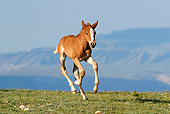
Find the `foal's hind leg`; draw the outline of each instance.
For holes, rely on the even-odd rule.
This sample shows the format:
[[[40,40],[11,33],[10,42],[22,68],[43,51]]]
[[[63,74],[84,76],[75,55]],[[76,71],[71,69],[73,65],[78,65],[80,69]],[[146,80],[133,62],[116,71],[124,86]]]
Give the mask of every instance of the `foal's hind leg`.
[[[75,94],[76,94],[76,90],[73,83],[67,74],[65,64],[66,55],[63,53],[64,54],[59,54],[59,57],[61,65],[60,69],[62,74],[65,76],[69,83],[69,85],[71,88],[72,93]]]

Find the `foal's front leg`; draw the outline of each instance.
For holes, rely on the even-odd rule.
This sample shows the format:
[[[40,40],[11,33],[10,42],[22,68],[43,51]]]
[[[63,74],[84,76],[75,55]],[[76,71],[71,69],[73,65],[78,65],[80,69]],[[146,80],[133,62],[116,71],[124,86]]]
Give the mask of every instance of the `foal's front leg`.
[[[93,93],[97,93],[98,89],[99,82],[98,75],[98,65],[91,56],[85,60],[87,63],[92,64],[94,70],[95,76],[95,85],[93,89]]]
[[[77,85],[81,85],[78,83],[80,83],[79,74],[78,68],[75,64],[74,62],[74,64],[73,73],[76,80],[74,83]]]
[[[76,66],[75,68],[78,67],[78,69],[75,69],[75,71],[79,71],[77,70],[79,69],[80,79],[78,76],[78,72],[75,76],[75,77],[77,80],[75,81],[75,85],[76,83],[79,87],[81,94],[82,95],[84,100],[88,100],[87,96],[86,96],[84,91],[82,87],[82,80],[85,74],[85,71],[82,66],[79,60],[77,59],[79,58],[76,58],[72,59]],[[74,71],[74,69],[72,70]],[[75,73],[76,72],[74,72],[74,73]]]

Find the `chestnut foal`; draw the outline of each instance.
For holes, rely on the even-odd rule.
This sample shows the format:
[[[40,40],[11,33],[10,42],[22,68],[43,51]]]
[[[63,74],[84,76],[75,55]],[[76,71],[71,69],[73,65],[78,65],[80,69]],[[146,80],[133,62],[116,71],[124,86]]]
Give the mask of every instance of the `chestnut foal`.
[[[76,36],[73,35],[65,36],[61,39],[55,51],[54,50],[54,54],[59,53],[59,57],[61,64],[61,68],[60,66],[61,73],[65,76],[69,83],[69,87],[70,86],[73,93],[76,94],[76,90],[74,86],[74,84],[78,85],[82,96],[84,100],[88,100],[82,87],[82,80],[85,75],[85,71],[82,66],[80,62],[84,60],[86,62],[90,64],[92,64],[94,70],[95,76],[95,85],[92,92],[97,93],[98,89],[99,82],[98,77],[98,65],[94,60],[91,55],[92,51],[91,48],[93,48],[96,46],[95,37],[95,33],[96,35],[95,29],[98,23],[98,21],[92,25],[89,23],[85,24],[83,20],[82,23],[82,29],[80,33]],[[67,56],[73,60],[74,64],[73,72],[76,80],[74,83],[72,82],[67,74],[65,64],[66,55]],[[80,77],[79,79],[79,75],[80,73]]]

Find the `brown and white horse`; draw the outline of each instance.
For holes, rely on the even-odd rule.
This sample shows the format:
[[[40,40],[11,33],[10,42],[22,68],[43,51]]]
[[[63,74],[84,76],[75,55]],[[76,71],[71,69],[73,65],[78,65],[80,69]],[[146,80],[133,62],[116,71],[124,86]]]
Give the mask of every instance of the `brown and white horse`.
[[[59,53],[59,57],[61,64],[61,68],[60,66],[61,73],[65,76],[68,81],[69,85],[70,86],[73,93],[76,94],[76,88],[75,90],[74,84],[75,84],[78,85],[82,96],[84,100],[88,100],[82,87],[82,80],[85,75],[85,71],[82,66],[80,62],[80,61],[84,61],[92,65],[94,70],[95,76],[95,85],[92,92],[97,93],[98,89],[99,82],[98,77],[98,65],[94,60],[91,55],[92,51],[91,48],[93,48],[96,46],[95,37],[95,33],[96,35],[95,29],[98,23],[98,21],[92,25],[89,23],[85,24],[83,20],[82,23],[82,29],[80,33],[76,36],[73,35],[65,36],[61,39],[55,51],[54,50],[54,54]],[[74,83],[72,82],[67,74],[65,64],[66,55],[67,56],[73,60],[74,64],[73,72],[76,80]],[[80,77],[79,79],[79,75],[80,73]]]

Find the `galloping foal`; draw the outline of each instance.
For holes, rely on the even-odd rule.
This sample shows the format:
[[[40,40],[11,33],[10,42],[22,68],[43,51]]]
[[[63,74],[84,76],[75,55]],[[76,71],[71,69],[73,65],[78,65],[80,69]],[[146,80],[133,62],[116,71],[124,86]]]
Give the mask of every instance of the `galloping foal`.
[[[66,56],[67,56],[73,60],[74,64],[73,72],[76,80],[74,83],[79,86],[79,88],[84,100],[88,100],[82,87],[82,80],[85,75],[85,71],[82,66],[80,62],[84,60],[86,62],[90,64],[92,64],[94,70],[95,76],[95,85],[92,92],[97,93],[98,89],[99,82],[98,77],[98,65],[93,59],[91,55],[92,51],[91,48],[93,48],[96,46],[95,37],[95,33],[96,35],[95,29],[98,23],[98,21],[92,25],[89,23],[85,24],[83,20],[82,23],[82,29],[80,33],[76,36],[73,35],[65,36],[61,39],[55,51],[54,50],[54,54],[59,53],[59,57],[61,65],[60,69],[62,74],[65,76],[69,83],[70,88],[71,86],[72,93],[76,94],[76,90],[73,83],[68,76],[66,71],[65,62]],[[79,79],[79,75],[80,73],[80,77]]]

